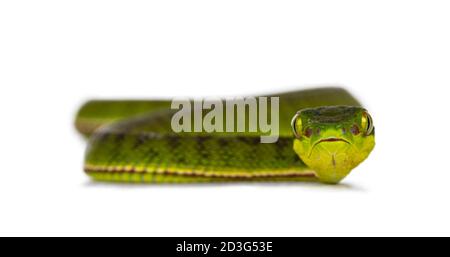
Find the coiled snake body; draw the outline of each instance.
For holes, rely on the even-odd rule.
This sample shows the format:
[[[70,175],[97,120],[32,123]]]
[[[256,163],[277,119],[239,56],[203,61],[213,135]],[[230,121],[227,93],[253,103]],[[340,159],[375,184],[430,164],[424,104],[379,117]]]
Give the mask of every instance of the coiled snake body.
[[[375,144],[373,122],[369,114],[351,94],[341,88],[322,88],[271,95],[279,97],[279,138],[276,143],[264,144],[260,142],[261,132],[251,133],[209,133],[203,132],[193,133],[174,133],[171,127],[171,119],[176,110],[171,110],[171,101],[90,101],[83,106],[77,115],[76,124],[78,131],[89,138],[85,162],[85,170],[93,179],[103,181],[159,183],[254,181],[319,181],[327,183],[337,183],[368,156]]]

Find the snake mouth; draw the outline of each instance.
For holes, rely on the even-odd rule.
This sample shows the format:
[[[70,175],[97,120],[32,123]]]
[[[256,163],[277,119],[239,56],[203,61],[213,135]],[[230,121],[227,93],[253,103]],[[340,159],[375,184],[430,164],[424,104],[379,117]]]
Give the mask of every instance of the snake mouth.
[[[318,144],[328,142],[343,142],[347,144],[351,144],[350,142],[344,139],[340,138],[330,137],[332,138],[327,138],[319,140],[319,141],[314,144],[313,148],[317,146]]]
[[[349,145],[351,145],[352,144],[348,141],[344,139],[340,138],[331,137],[329,138],[322,139],[315,143],[311,149],[309,155],[310,158],[313,153],[313,149],[314,150],[316,146],[322,143],[326,143],[343,142]]]

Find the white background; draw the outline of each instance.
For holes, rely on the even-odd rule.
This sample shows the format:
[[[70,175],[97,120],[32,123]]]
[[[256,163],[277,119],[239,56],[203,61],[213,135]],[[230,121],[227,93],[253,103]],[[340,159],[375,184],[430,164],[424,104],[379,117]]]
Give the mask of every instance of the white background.
[[[1,1],[0,9],[0,235],[141,235],[164,236],[289,236],[312,235],[450,235],[450,182],[448,94],[450,83],[450,3],[446,1],[360,1],[244,1],[110,1]],[[372,155],[339,186],[308,184],[172,185],[117,185],[92,183],[82,170],[85,142],[73,129],[74,114],[84,101],[91,98],[146,98],[180,96],[224,96],[273,92],[321,85],[344,85],[364,102],[374,117],[377,130],[377,145]]]

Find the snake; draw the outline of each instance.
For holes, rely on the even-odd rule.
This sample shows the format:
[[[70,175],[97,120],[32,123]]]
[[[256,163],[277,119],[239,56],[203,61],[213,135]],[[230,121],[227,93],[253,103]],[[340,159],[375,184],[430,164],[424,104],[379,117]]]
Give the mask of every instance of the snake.
[[[82,105],[76,116],[75,123],[76,128],[87,140],[87,149],[85,154],[84,171],[95,181],[130,183],[204,183],[249,181],[264,182],[293,182],[302,181],[335,184],[339,183],[355,168],[367,158],[375,146],[375,130],[372,116],[351,93],[341,87],[329,87],[325,88],[315,88],[258,96],[254,98],[267,97],[279,97],[279,111],[276,117],[279,123],[278,140],[273,143],[261,143],[260,136],[264,133],[259,130],[251,132],[174,132],[171,126],[171,121],[177,110],[173,109],[170,99],[140,100],[91,100]],[[247,117],[246,121],[250,127],[254,121]]]

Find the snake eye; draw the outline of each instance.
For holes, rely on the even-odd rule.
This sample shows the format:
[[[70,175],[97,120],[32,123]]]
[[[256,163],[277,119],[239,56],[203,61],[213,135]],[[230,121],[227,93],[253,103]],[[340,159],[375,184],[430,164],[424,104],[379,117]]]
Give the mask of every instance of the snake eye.
[[[367,113],[369,112],[364,112],[362,116],[362,126],[365,130],[365,134],[366,136],[371,134],[373,131],[374,127],[372,117]]]
[[[297,112],[295,116],[293,118],[291,122],[291,125],[294,135],[297,139],[300,139],[301,135],[302,127],[302,121],[300,117],[299,119],[300,112]]]

